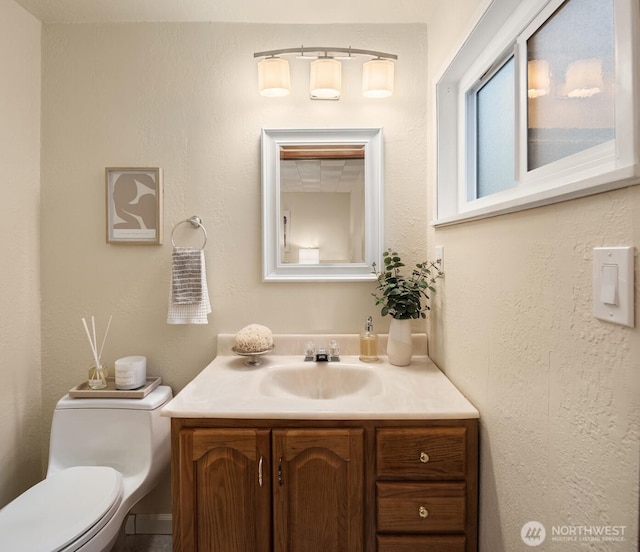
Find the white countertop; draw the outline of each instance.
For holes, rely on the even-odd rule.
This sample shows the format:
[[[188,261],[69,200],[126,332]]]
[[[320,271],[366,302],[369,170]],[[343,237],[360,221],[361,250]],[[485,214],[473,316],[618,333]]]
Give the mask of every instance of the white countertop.
[[[470,419],[479,417],[478,411],[455,387],[426,355],[414,356],[410,366],[400,367],[389,364],[383,355],[377,363],[363,363],[354,355],[341,356],[340,363],[307,362],[302,365],[302,370],[330,370],[341,365],[348,369],[350,365],[374,371],[381,384],[373,396],[344,395],[338,398],[322,399],[304,398],[293,395],[269,396],[263,392],[262,381],[271,372],[302,363],[302,355],[281,355],[267,354],[262,357],[263,365],[256,367],[245,366],[245,358],[223,354],[213,360],[162,409],[163,416],[183,418],[244,418],[349,420],[362,419]]]

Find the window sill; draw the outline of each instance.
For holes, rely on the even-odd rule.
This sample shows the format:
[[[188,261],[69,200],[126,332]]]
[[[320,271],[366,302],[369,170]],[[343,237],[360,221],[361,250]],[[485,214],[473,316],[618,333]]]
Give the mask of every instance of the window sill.
[[[526,210],[611,191],[640,184],[640,165],[632,165],[601,175],[606,178],[606,182],[599,182],[591,179],[526,195],[497,203],[476,208],[470,208],[464,211],[448,216],[439,217],[430,222],[430,226],[437,228],[449,226]]]

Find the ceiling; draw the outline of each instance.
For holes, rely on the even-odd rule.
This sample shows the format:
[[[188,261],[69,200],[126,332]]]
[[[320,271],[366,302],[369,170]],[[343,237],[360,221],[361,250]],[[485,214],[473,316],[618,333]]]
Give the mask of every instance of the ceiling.
[[[384,23],[426,23],[442,0],[324,0],[320,2],[315,0],[207,0],[14,0],[44,23],[95,23],[118,22],[224,22],[301,24],[320,23],[365,23],[369,24]],[[463,7],[468,0],[456,0]]]
[[[362,191],[364,187],[364,159],[319,159],[281,160],[281,192],[333,192],[350,193],[354,191]]]

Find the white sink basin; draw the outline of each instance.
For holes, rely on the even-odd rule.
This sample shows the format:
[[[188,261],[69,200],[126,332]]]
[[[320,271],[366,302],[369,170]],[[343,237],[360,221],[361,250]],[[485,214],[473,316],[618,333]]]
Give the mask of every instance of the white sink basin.
[[[382,385],[380,379],[372,367],[355,364],[306,362],[292,365],[276,365],[267,372],[260,384],[260,394],[275,397],[296,397],[308,399],[332,399],[356,397],[370,397],[380,394],[382,390]]]

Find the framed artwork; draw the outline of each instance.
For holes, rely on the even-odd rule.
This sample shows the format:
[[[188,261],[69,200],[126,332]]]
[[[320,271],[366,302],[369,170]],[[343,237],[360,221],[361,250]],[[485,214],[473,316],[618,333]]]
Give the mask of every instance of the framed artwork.
[[[106,183],[106,242],[113,244],[162,244],[162,174],[160,168],[115,168],[107,167],[105,171]]]

